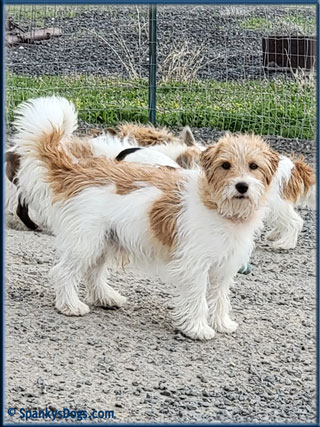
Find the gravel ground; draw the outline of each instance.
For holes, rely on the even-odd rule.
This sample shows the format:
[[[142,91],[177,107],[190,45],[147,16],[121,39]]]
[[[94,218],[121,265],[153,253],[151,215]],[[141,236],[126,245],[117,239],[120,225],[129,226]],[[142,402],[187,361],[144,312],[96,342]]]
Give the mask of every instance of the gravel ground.
[[[300,5],[299,8],[275,6],[242,6],[238,7],[182,6],[178,7],[158,6],[158,77],[167,76],[170,64],[174,59],[167,61],[170,54],[174,54],[177,68],[182,57],[185,64],[198,70],[194,75],[199,78],[210,78],[226,80],[244,78],[258,78],[264,74],[262,63],[262,37],[269,34],[298,35],[316,35],[316,11],[314,7]],[[38,27],[58,26],[63,31],[63,36],[35,44],[17,45],[6,49],[6,63],[9,71],[34,76],[45,74],[54,75],[92,73],[127,78],[133,75],[133,71],[140,77],[148,77],[148,6],[138,8],[120,5],[121,7],[84,7],[72,8],[77,13],[71,17],[69,7],[60,8],[56,14],[50,18],[38,19],[35,11],[32,19],[23,17],[23,9],[9,9],[9,15],[23,30],[31,30],[31,22],[36,22]],[[181,56],[182,50],[189,53]]]
[[[42,233],[6,229],[6,408],[52,409],[113,410],[116,423],[204,422],[227,423],[316,423],[316,271],[315,212],[306,209],[299,211],[306,222],[296,249],[289,251],[274,251],[260,238],[252,258],[253,271],[249,276],[238,275],[232,294],[233,317],[240,323],[237,332],[231,335],[217,334],[214,340],[206,342],[192,341],[175,331],[171,321],[169,287],[159,281],[116,272],[112,276],[112,285],[128,297],[128,305],[115,310],[92,307],[90,314],[82,318],[68,318],[56,312],[53,306],[54,292],[48,281],[48,272],[54,261],[53,237]],[[305,154],[312,164],[315,160],[315,144],[305,141],[271,140],[272,145],[283,153],[294,149]],[[194,130],[199,138],[214,139],[208,129]],[[17,415],[5,421],[22,422]]]

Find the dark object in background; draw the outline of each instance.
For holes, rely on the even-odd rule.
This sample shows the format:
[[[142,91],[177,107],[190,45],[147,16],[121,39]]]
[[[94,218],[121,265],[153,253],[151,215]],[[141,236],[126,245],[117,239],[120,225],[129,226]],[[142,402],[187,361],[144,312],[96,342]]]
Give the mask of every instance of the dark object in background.
[[[60,28],[54,27],[38,29],[34,29],[27,32],[22,30],[17,26],[15,26],[15,29],[19,29],[21,31],[17,31],[13,34],[7,33],[5,36],[5,42],[10,46],[18,44],[28,43],[26,44],[34,43],[49,39],[53,37],[59,37],[63,34]],[[12,21],[9,27],[12,27]]]
[[[266,70],[285,70],[302,68],[303,69],[311,69],[315,67],[316,63],[316,38],[314,37],[297,36],[293,37],[275,36],[271,36],[262,38],[263,58],[263,64]]]

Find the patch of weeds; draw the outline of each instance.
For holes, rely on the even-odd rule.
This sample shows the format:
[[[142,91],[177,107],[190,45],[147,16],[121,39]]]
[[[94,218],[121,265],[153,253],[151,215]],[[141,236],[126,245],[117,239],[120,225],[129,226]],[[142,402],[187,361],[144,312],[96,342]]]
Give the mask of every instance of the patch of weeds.
[[[314,80],[304,77],[290,80],[281,78],[274,80],[250,80],[223,82],[212,80],[185,83],[179,82],[162,82],[157,87],[157,124],[174,127],[188,125],[195,127],[211,127],[216,130],[245,131],[266,135],[276,135],[289,138],[314,139],[316,122],[316,97]],[[45,96],[54,94],[64,96],[74,102],[79,114],[79,120],[92,125],[112,126],[122,121],[132,121],[144,123],[148,122],[148,82],[144,80],[122,80],[96,76],[45,76],[35,78],[7,73],[6,96],[7,120],[12,122],[14,109],[19,103],[32,97]]]

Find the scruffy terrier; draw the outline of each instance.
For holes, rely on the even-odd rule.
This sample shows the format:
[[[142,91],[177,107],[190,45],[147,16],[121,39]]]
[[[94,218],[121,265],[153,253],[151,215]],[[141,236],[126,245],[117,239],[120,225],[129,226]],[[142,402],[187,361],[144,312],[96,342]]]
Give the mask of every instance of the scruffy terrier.
[[[60,261],[50,270],[56,292],[55,307],[65,315],[86,315],[90,307],[79,299],[77,289],[81,279],[85,278],[88,291],[88,303],[100,306],[122,306],[126,300],[106,282],[106,271],[110,266],[123,266],[142,269],[158,274],[173,284],[174,294],[173,318],[178,329],[193,339],[212,339],[217,331],[229,333],[236,331],[237,325],[230,317],[229,289],[240,265],[246,262],[254,246],[254,237],[262,222],[267,195],[279,162],[279,156],[260,137],[241,135],[219,141],[202,152],[199,169],[193,170],[158,168],[90,156],[91,150],[87,143],[68,144],[77,125],[77,117],[73,105],[64,98],[49,97],[30,100],[20,105],[17,111],[15,143],[20,159],[18,186],[27,204],[36,204],[41,214],[47,217],[55,236]]]

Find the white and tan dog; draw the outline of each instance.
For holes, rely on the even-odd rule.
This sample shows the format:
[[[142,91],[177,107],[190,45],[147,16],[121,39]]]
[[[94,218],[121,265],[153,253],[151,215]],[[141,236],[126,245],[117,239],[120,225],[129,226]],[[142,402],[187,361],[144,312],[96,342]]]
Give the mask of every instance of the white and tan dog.
[[[77,289],[81,279],[86,278],[89,303],[102,306],[122,306],[126,300],[106,282],[106,269],[119,264],[156,272],[174,285],[174,307],[173,316],[177,327],[190,338],[209,339],[214,337],[215,331],[234,332],[238,326],[230,317],[229,289],[240,265],[246,262],[253,250],[255,233],[261,228],[267,194],[278,166],[279,156],[258,137],[242,135],[222,140],[203,151],[198,170],[171,170],[115,161],[100,157],[90,157],[91,149],[87,142],[69,144],[78,121],[74,106],[63,98],[49,97],[34,99],[20,105],[17,111],[15,143],[20,159],[18,186],[27,204],[35,204],[48,221],[55,234],[59,260],[51,272],[56,292],[55,308],[67,315],[83,315],[89,313],[89,307],[79,299]]]

